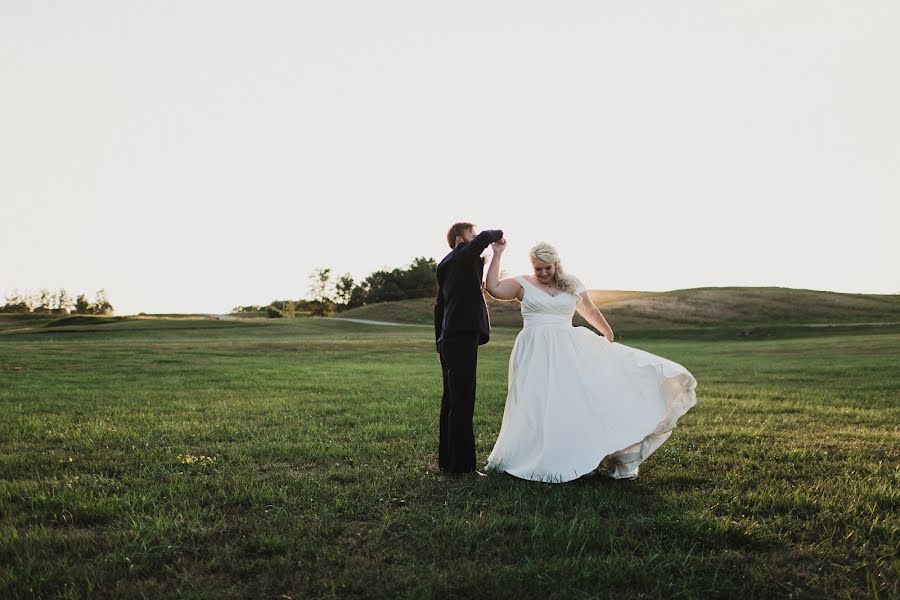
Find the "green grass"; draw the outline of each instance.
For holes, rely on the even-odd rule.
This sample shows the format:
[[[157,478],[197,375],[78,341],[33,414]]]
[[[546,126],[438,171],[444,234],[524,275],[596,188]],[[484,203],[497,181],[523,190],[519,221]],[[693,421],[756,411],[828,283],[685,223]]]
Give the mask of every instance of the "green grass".
[[[717,340],[660,333],[626,342],[683,363],[697,376],[699,402],[632,483],[591,478],[562,485],[537,484],[495,473],[486,478],[444,478],[434,471],[440,375],[430,329],[379,327],[329,321],[99,320],[51,321],[0,318],[0,597],[171,596],[232,597],[408,597],[823,598],[898,597],[900,332],[882,329],[801,336],[803,330],[772,329],[769,339]],[[507,359],[516,330],[500,328],[480,354],[476,426],[479,460],[483,464],[498,432],[505,398]]]

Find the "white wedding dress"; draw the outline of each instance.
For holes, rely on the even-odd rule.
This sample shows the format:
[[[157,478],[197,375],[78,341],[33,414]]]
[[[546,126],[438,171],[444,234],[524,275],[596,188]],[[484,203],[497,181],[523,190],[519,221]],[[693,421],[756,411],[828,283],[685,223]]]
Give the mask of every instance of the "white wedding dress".
[[[524,479],[549,482],[566,482],[598,470],[615,479],[635,478],[638,473],[638,466],[670,436],[677,420],[696,403],[696,379],[681,365],[655,355],[617,343],[611,343],[586,327],[573,327],[572,320],[578,298],[570,292],[552,296],[521,276],[516,278],[524,290],[521,304],[524,326],[515,341],[509,362],[508,393],[500,432],[485,469],[502,471]]]

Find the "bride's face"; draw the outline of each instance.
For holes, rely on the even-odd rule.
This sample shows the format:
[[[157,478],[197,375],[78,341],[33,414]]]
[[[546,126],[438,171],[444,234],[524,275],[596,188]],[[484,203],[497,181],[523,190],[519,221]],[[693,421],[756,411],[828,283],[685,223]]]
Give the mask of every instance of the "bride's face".
[[[551,285],[555,277],[555,266],[553,263],[549,263],[539,260],[533,260],[532,262],[535,276],[538,280],[540,282],[545,285]]]

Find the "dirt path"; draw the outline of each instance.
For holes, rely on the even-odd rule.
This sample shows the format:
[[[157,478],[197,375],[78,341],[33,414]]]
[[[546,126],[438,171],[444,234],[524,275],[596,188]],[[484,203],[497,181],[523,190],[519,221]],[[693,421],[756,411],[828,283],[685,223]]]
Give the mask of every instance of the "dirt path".
[[[392,322],[371,320],[350,318],[331,317],[326,320],[337,321],[343,321],[363,324],[388,326],[409,327],[424,327],[431,328],[433,325],[400,323]],[[315,317],[319,319],[323,317]]]

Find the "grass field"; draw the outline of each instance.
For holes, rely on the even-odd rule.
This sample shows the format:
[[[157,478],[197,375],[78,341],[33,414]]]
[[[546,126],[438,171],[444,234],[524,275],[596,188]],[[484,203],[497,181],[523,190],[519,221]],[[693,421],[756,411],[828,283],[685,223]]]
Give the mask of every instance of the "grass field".
[[[429,328],[395,328],[322,320],[265,321],[71,319],[54,323],[0,318],[0,598],[113,596],[280,597],[840,598],[897,598],[900,479],[900,331],[891,327],[814,331],[774,327],[765,339],[707,339],[675,333],[628,337],[626,342],[688,366],[698,380],[698,404],[631,483],[589,478],[563,485],[537,484],[494,473],[486,478],[445,478],[434,470],[440,374]],[[505,396],[507,359],[516,330],[500,328],[480,355],[476,429],[480,462],[485,460],[499,429]]]

